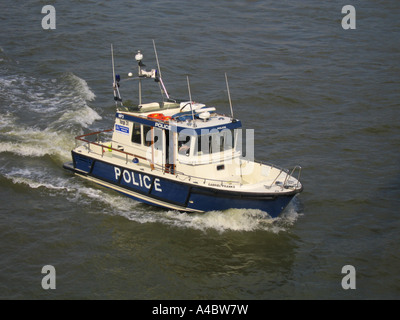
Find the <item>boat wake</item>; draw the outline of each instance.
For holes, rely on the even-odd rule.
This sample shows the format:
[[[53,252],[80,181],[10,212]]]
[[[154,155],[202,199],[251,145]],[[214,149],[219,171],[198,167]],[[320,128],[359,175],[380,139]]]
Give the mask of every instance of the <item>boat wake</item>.
[[[278,218],[272,218],[265,212],[255,209],[230,209],[223,211],[211,211],[203,213],[185,213],[169,210],[153,210],[153,212],[149,212],[149,207],[140,204],[135,207],[135,212],[130,211],[122,212],[119,210],[118,214],[123,216],[132,221],[140,223],[158,222],[174,227],[199,230],[205,232],[213,230],[221,233],[229,231],[251,232],[254,231],[266,231],[274,233],[285,232],[295,223],[300,214],[295,203],[291,203],[287,208]]]
[[[0,97],[2,101],[0,119],[0,153],[11,153],[18,156],[29,157],[57,156],[64,160],[70,156],[70,150],[73,146],[73,137],[82,133],[82,127],[86,128],[96,121],[101,119],[100,115],[86,103],[95,99],[95,95],[84,80],[71,73],[66,73],[57,78],[44,81],[26,76],[8,76],[0,77]]]

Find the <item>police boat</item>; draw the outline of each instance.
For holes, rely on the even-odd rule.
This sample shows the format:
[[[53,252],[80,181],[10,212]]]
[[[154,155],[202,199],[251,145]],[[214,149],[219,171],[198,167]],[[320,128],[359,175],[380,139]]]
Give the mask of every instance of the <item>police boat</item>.
[[[198,213],[216,210],[221,211],[232,208],[262,210],[272,217],[277,217],[295,196],[304,189],[300,181],[301,167],[297,166],[290,170],[273,165],[255,161],[246,148],[246,157],[242,156],[242,142],[241,121],[233,117],[228,81],[225,75],[231,113],[229,116],[218,113],[215,107],[192,101],[190,90],[189,77],[187,81],[189,98],[181,100],[172,98],[166,89],[162,77],[155,44],[153,40],[155,55],[158,69],[146,71],[142,54],[139,50],[135,56],[138,67],[138,74],[134,78],[131,71],[125,80],[115,73],[113,47],[111,47],[114,98],[116,106],[115,123],[112,129],[81,135],[75,138],[76,145],[72,152],[72,162],[64,163],[63,167],[77,175],[105,187],[112,189],[143,203],[164,208],[191,213]],[[138,104],[123,102],[120,91],[121,83],[130,80],[138,81]],[[142,102],[142,86],[146,80],[152,80],[158,85],[161,95],[160,102]]]

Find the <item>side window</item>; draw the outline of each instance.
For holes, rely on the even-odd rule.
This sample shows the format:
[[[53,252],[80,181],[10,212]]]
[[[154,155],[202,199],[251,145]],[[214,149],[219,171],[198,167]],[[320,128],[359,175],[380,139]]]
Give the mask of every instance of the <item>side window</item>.
[[[199,135],[197,139],[197,145],[198,149],[197,150],[197,156],[209,154],[211,153],[212,141],[212,136],[210,135]]]
[[[141,144],[141,125],[138,123],[133,123],[132,138],[132,142],[135,143]]]
[[[178,144],[178,153],[184,155],[189,156],[190,152],[190,145],[191,137],[189,136],[179,135]]]
[[[143,136],[144,140],[143,142],[145,146],[150,146],[151,144],[151,126],[143,125]]]
[[[234,131],[232,130],[225,129],[220,132],[220,151],[226,151],[231,149],[234,148]]]

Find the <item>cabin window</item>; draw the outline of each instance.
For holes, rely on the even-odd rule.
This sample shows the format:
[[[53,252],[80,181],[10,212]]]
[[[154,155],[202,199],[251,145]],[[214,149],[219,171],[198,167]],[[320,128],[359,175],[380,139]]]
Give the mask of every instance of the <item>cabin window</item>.
[[[197,138],[197,153],[199,156],[212,153],[211,152],[212,144],[212,136],[210,135],[199,135]]]
[[[186,155],[189,156],[190,152],[190,150],[191,136],[187,135],[179,135],[178,144],[178,153],[182,155]]]
[[[141,125],[139,123],[135,123],[135,121],[133,124],[132,137],[131,141],[134,143],[141,144]]]
[[[227,151],[233,148],[234,148],[234,130],[229,130],[227,129],[220,132],[221,142],[220,149],[221,147],[221,152],[223,151]]]
[[[204,135],[199,135],[197,138],[197,154],[198,156],[209,154],[222,152],[230,150],[234,147],[234,134],[233,130],[223,130],[221,131],[210,134]]]
[[[151,139],[152,141],[151,132],[151,126],[143,125],[143,140],[144,138],[143,144],[146,146],[151,146]]]

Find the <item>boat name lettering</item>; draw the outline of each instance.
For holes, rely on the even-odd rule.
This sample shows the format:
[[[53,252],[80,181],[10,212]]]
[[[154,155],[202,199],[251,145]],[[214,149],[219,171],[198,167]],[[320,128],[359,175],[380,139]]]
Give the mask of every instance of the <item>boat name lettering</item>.
[[[119,113],[118,116],[119,118],[124,119],[124,115]]]
[[[169,125],[157,122],[155,122],[155,127],[157,127],[167,130],[171,130],[171,126]]]
[[[119,180],[122,174],[122,179],[123,179],[125,183],[130,184],[141,187],[145,187],[146,189],[150,189],[151,187],[151,179],[149,176],[139,173],[131,172],[127,170],[122,170],[122,172],[120,168],[116,167],[114,167],[115,175],[115,180]],[[155,178],[154,181],[154,190],[160,192],[162,192],[161,183],[159,178]]]
[[[231,188],[235,188],[235,186],[233,185],[227,185],[221,184],[209,183],[208,186],[217,187]]]

